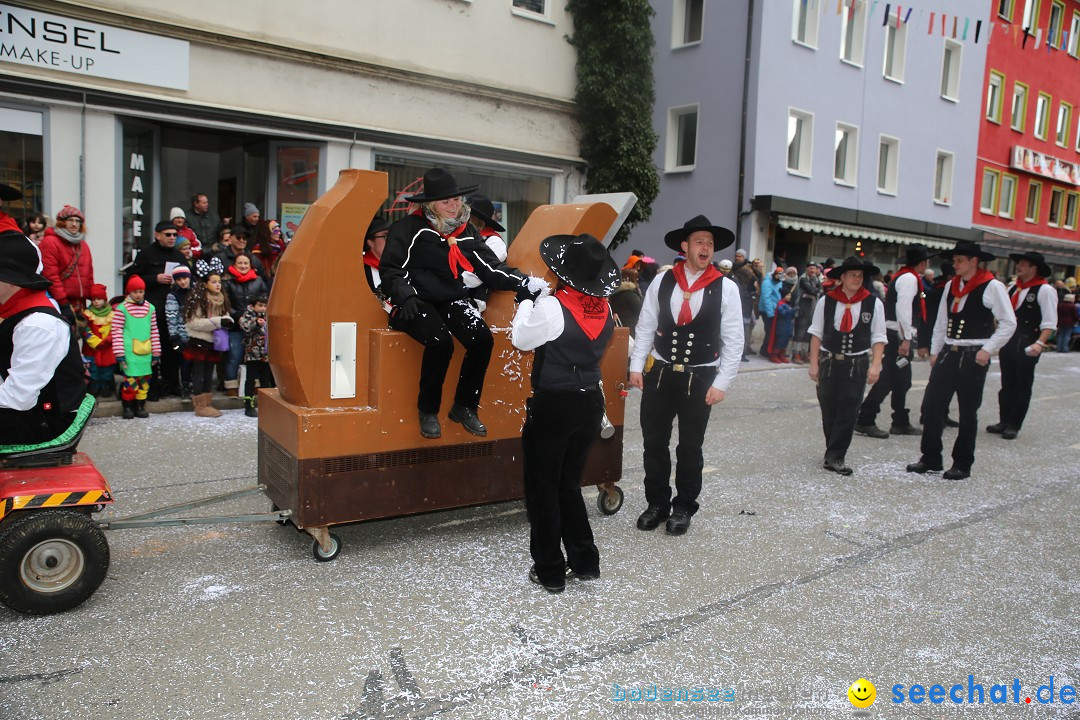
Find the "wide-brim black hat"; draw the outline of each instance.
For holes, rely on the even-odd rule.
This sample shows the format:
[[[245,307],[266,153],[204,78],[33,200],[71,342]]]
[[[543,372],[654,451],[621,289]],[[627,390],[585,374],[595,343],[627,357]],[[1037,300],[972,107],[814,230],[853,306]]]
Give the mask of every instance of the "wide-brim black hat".
[[[365,235],[365,240],[370,239],[377,233],[389,230],[390,226],[390,222],[383,216],[376,214],[367,229]]]
[[[423,189],[421,193],[405,197],[406,201],[413,203],[424,203],[466,195],[479,189],[479,184],[462,187],[459,187],[456,180],[451,173],[441,168],[434,168],[425,172],[423,179]]]
[[[705,231],[712,233],[714,245],[714,251],[718,251],[732,245],[735,240],[734,233],[726,228],[713,225],[705,215],[698,215],[685,223],[683,227],[671,231],[666,234],[664,240],[666,245],[677,252],[682,253],[681,243],[687,239],[692,232]]]
[[[596,297],[610,297],[620,288],[621,273],[618,265],[598,239],[589,234],[573,235],[565,234],[547,237],[540,243],[539,252],[543,260],[559,279],[572,288],[584,294]]]
[[[939,253],[935,252],[930,252],[926,246],[918,243],[915,243],[907,246],[905,253],[905,259],[904,264],[908,267],[912,267],[932,257],[936,257]]]
[[[494,204],[487,196],[480,194],[473,194],[467,200],[467,204],[470,206],[472,215],[480,218],[488,226],[498,232],[506,232],[506,228],[493,219],[495,211]]]
[[[1043,254],[1036,251],[1027,251],[1023,253],[1014,253],[1009,255],[1009,258],[1015,262],[1022,260],[1026,260],[1037,266],[1037,274],[1044,278],[1048,278],[1052,276],[1053,271],[1049,264],[1046,263]]]
[[[47,290],[52,282],[37,272],[41,260],[39,252],[33,242],[21,232],[11,230],[0,233],[0,281],[32,290]]]
[[[978,243],[964,240],[957,242],[956,246],[951,250],[942,251],[938,254],[943,258],[951,260],[956,255],[963,255],[967,257],[976,257],[981,261],[988,261],[993,260],[997,257],[991,253],[983,251]]]
[[[829,278],[839,280],[844,273],[849,271],[858,270],[863,271],[864,282],[868,282],[873,277],[880,273],[880,269],[865,259],[855,256],[848,256],[840,265],[836,265],[828,270],[826,274]]]
[[[0,201],[13,201],[23,198],[23,193],[16,188],[0,182]]]

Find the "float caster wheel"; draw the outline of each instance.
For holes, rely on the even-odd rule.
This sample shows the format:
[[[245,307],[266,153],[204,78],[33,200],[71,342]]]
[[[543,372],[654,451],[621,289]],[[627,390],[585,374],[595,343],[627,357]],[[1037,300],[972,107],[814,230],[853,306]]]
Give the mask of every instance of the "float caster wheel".
[[[326,546],[325,550],[319,538],[314,539],[312,550],[314,559],[319,562],[328,562],[332,561],[337,557],[341,550],[342,544],[340,537],[332,533],[326,533]]]
[[[599,511],[605,515],[612,515],[616,513],[621,509],[624,499],[624,492],[617,486],[611,485],[607,487],[600,487],[597,499],[597,504]]]

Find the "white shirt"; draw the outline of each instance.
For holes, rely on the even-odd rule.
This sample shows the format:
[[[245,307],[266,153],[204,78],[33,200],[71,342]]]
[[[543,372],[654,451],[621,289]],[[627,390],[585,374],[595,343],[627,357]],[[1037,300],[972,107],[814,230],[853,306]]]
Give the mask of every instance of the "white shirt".
[[[895,309],[897,319],[886,321],[886,328],[899,332],[901,341],[914,339],[917,335],[913,325],[912,311],[915,297],[922,289],[921,281],[915,274],[905,273],[894,280],[897,295]]]
[[[13,348],[10,367],[6,379],[0,381],[0,407],[20,411],[30,410],[37,404],[40,392],[52,379],[58,366],[67,354],[70,346],[71,332],[70,326],[62,319],[40,312],[34,312],[19,321],[13,332]]]
[[[1041,312],[1040,330],[1048,329],[1053,330],[1057,328],[1057,304],[1058,298],[1056,290],[1049,284],[1036,285],[1038,294],[1037,299]],[[1017,302],[1017,307],[1024,302],[1025,297],[1032,288],[1025,288],[1019,291],[1019,298]]]
[[[868,354],[875,344],[883,344],[887,342],[885,314],[883,302],[875,297],[873,316],[870,323],[871,348],[857,353],[850,353],[855,355]],[[818,338],[823,340],[824,332],[824,315],[825,299],[828,295],[824,295],[816,302],[812,322],[808,332]],[[839,331],[847,306],[844,302],[836,302],[833,320],[834,328]],[[857,304],[851,306],[852,323],[853,330],[861,321],[861,301]],[[833,348],[824,348],[828,352],[838,352]]]
[[[530,351],[561,336],[565,328],[561,304],[554,296],[549,295],[535,300],[524,300],[519,304],[511,325],[511,341],[514,347],[522,351]]]
[[[991,310],[997,322],[997,328],[990,338],[966,338],[947,341],[949,345],[966,346],[982,346],[982,349],[992,354],[1000,350],[1012,335],[1016,327],[1016,318],[1006,288],[999,280],[991,279],[987,283],[982,296],[984,306]],[[933,334],[930,353],[934,355],[939,354],[946,343],[948,309],[953,299],[950,294],[951,280],[946,285],[941,298]],[[959,299],[958,311],[962,311],[971,295],[966,295]],[[960,290],[967,284],[961,281]]]
[[[699,367],[718,366],[719,370],[712,384],[716,389],[726,392],[738,372],[741,361],[743,345],[742,301],[737,284],[728,277],[723,277],[720,281],[722,307],[720,337],[722,348],[720,358]],[[661,273],[653,280],[645,294],[635,333],[635,342],[629,365],[630,372],[643,372],[646,360],[650,352],[656,360],[664,361],[653,349],[659,314],[659,289],[665,273]],[[670,304],[672,316],[677,318],[682,306],[683,296],[676,283],[675,290],[671,293]],[[704,289],[692,293],[690,300],[691,317],[696,317],[701,307],[704,295]],[[693,273],[685,264],[687,285],[691,287],[704,271]]]

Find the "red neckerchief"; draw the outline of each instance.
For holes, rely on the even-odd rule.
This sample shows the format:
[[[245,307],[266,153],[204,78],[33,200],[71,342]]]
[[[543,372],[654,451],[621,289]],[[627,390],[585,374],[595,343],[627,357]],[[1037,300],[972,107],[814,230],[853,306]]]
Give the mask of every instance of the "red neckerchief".
[[[228,271],[238,282],[248,282],[256,279],[257,273],[251,268],[242,274],[235,266],[229,266]]]
[[[959,311],[959,305],[962,298],[975,289],[993,279],[993,274],[987,270],[983,269],[979,269],[966,284],[962,291],[959,287],[961,280],[960,276],[956,276],[950,281],[949,293],[953,299],[952,312],[955,313]]]
[[[903,266],[896,273],[893,278],[894,282],[901,276],[905,274],[910,274],[915,277],[917,284],[917,291],[920,302],[921,319],[924,323],[927,318],[927,311],[924,293],[922,291],[922,281],[919,275],[911,267]]]
[[[380,259],[374,256],[374,254],[370,251],[366,251],[363,255],[363,261],[364,265],[377,269],[379,269]]]
[[[1021,291],[1027,288],[1035,287],[1040,285],[1047,284],[1046,279],[1037,275],[1033,280],[1027,283],[1022,282],[1018,278],[1012,289],[1012,295],[1011,299],[1014,310],[1018,307],[1020,295]]]
[[[690,298],[692,294],[706,287],[714,281],[723,278],[722,274],[710,264],[692,286],[688,286],[685,271],[685,261],[680,261],[674,265],[672,272],[679,287],[683,294],[683,302],[676,322],[677,326],[687,325],[692,319],[692,314],[690,306]]]
[[[603,330],[610,312],[607,299],[590,296],[568,287],[566,287],[556,293],[556,297],[559,301],[571,314],[579,326],[590,340],[595,340]]]
[[[34,290],[27,288],[20,288],[4,303],[0,305],[0,318],[7,318],[25,310],[38,307],[47,308],[54,308],[44,290]]]
[[[479,231],[479,233],[482,238],[495,237],[502,239],[501,235],[498,232],[491,228],[486,227]]]
[[[826,293],[828,296],[845,305],[845,311],[840,326],[839,331],[843,333],[847,333],[851,331],[853,327],[853,317],[851,313],[851,308],[855,303],[860,303],[871,294],[865,287],[860,287],[853,297],[848,298],[841,285]]]
[[[14,231],[22,234],[22,231],[18,224],[13,217],[0,211],[0,232]]]
[[[448,255],[448,263],[451,271],[455,279],[458,278],[461,271],[466,271],[471,272],[475,269],[457,246],[457,239],[465,230],[468,225],[467,221],[450,233],[445,235],[432,228],[449,246]],[[423,218],[427,222],[422,210],[418,209],[414,214]]]

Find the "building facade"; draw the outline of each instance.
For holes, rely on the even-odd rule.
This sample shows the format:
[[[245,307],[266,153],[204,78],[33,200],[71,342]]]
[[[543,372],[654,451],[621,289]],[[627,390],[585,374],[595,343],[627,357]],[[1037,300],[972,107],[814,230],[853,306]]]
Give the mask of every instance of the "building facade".
[[[286,0],[169,3],[162,1],[28,2],[0,5],[0,167],[3,181],[23,189],[27,198],[4,209],[17,218],[36,210],[52,215],[66,203],[83,209],[98,281],[118,293],[119,268],[152,239],[152,227],[176,205],[189,212],[193,193],[207,194],[213,211],[236,220],[245,201],[293,230],[307,208],[345,168],[382,169],[390,175],[389,211],[395,198],[434,164],[452,169],[463,183],[477,183],[499,206],[512,235],[536,206],[573,198],[582,186],[574,103],[576,53],[566,40],[573,27],[563,5],[550,0],[499,0],[495,2],[404,0],[359,3],[335,0],[300,6]],[[367,220],[356,219],[359,239]]]

